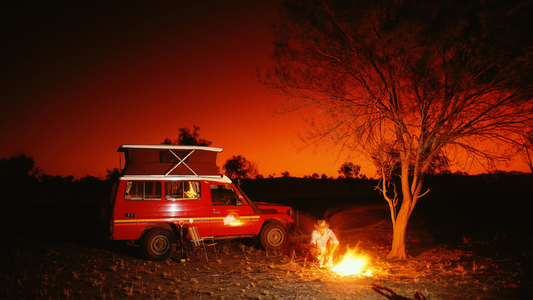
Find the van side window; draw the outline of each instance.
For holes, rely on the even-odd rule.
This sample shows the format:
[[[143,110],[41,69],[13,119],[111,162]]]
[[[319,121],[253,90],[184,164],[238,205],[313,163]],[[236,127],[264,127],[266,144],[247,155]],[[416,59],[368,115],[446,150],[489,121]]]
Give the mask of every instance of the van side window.
[[[165,186],[166,200],[181,200],[200,199],[200,182],[196,181],[166,181]]]
[[[237,199],[237,195],[231,186],[232,185],[210,185],[212,204],[215,205],[231,205],[235,206],[236,204]]]
[[[161,182],[157,181],[127,181],[126,186],[124,198],[127,200],[161,200]]]

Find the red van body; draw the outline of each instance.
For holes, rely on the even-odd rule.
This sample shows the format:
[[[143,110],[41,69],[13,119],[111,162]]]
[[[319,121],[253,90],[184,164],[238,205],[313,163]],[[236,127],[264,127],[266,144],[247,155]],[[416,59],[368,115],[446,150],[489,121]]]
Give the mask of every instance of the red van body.
[[[163,260],[171,256],[175,249],[180,235],[180,222],[185,229],[190,226],[196,226],[201,236],[222,239],[260,236],[262,245],[267,249],[278,249],[287,245],[289,232],[294,228],[293,211],[289,206],[265,203],[257,204],[252,201],[225,175],[219,175],[216,165],[216,153],[221,152],[222,148],[196,146],[156,145],[122,145],[118,151],[124,152],[126,163],[121,177],[114,191],[111,202],[112,206],[111,235],[113,240],[136,240],[142,248],[147,257],[152,260]]]

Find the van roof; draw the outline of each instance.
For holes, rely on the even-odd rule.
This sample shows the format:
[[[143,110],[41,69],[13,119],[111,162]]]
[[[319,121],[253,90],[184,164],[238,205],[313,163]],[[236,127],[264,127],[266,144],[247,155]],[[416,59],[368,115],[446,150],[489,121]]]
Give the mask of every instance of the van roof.
[[[207,175],[198,176],[184,175],[178,175],[180,176],[172,175],[167,176],[161,175],[125,175],[120,178],[122,180],[156,180],[175,181],[179,181],[183,180],[184,181],[188,180],[203,181],[226,183],[228,184],[233,182],[225,175],[215,175],[211,176]]]
[[[123,175],[161,175],[165,176],[176,175],[211,176],[216,175],[220,175],[216,163],[216,159],[217,153],[222,152],[222,148],[201,146],[179,145],[135,145],[127,144],[119,147],[117,152],[124,152],[125,160]]]
[[[125,144],[120,146],[117,152],[124,152],[124,150],[129,148],[132,149],[161,149],[166,150],[164,149],[185,150],[197,150],[217,152],[221,152],[224,150],[221,148],[204,146],[184,145],[169,145],[165,144],[149,145],[143,144],[145,145],[137,144]]]

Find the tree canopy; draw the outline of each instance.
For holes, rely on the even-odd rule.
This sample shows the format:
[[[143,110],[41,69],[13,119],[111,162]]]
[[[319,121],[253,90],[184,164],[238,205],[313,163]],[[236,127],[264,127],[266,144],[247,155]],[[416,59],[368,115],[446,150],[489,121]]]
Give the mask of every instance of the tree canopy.
[[[338,171],[339,174],[345,178],[357,178],[361,170],[361,166],[359,165],[355,165],[354,163],[350,162],[346,162],[341,165],[341,166]]]
[[[274,28],[275,35],[273,59],[276,65],[258,77],[265,86],[288,100],[280,110],[282,114],[301,109],[316,108],[316,117],[309,117],[309,132],[304,138],[309,144],[330,142],[350,151],[357,151],[381,160],[382,168],[400,165],[401,185],[401,201],[388,190],[389,182],[384,175],[380,188],[390,207],[394,230],[393,246],[389,257],[406,258],[404,239],[407,222],[418,200],[425,192],[422,187],[424,177],[437,157],[445,157],[461,166],[479,162],[489,168],[514,155],[517,151],[510,151],[533,121],[532,85],[533,65],[533,31],[529,30],[533,8],[530,1],[393,0],[304,0],[286,0],[280,8],[281,20]],[[397,161],[391,161],[390,153],[398,153]],[[381,174],[391,174],[390,170],[381,169]]]
[[[20,152],[8,158],[0,158],[0,176],[11,179],[20,180],[28,179],[34,177],[35,177],[41,173],[39,169],[35,167],[35,162],[32,156],[27,156],[24,152]]]
[[[249,165],[248,160],[240,155],[236,156],[234,156],[227,160],[223,167],[227,176],[232,179],[241,178],[241,179],[248,178],[249,178]]]
[[[199,138],[199,133],[200,127],[195,125],[194,124],[192,132],[188,127],[179,128],[179,134],[178,138],[174,141],[168,138],[166,138],[161,144],[174,145],[183,145],[204,146],[209,146],[213,143],[211,141],[204,139]]]

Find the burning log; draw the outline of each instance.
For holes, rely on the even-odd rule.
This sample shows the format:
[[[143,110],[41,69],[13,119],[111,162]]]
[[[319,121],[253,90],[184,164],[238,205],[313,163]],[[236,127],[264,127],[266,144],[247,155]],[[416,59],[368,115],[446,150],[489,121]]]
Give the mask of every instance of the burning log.
[[[372,289],[385,297],[390,300],[412,300],[411,298],[407,298],[397,294],[392,290],[386,287],[373,284]],[[414,300],[427,300],[422,294],[421,292],[417,291],[414,296]]]

